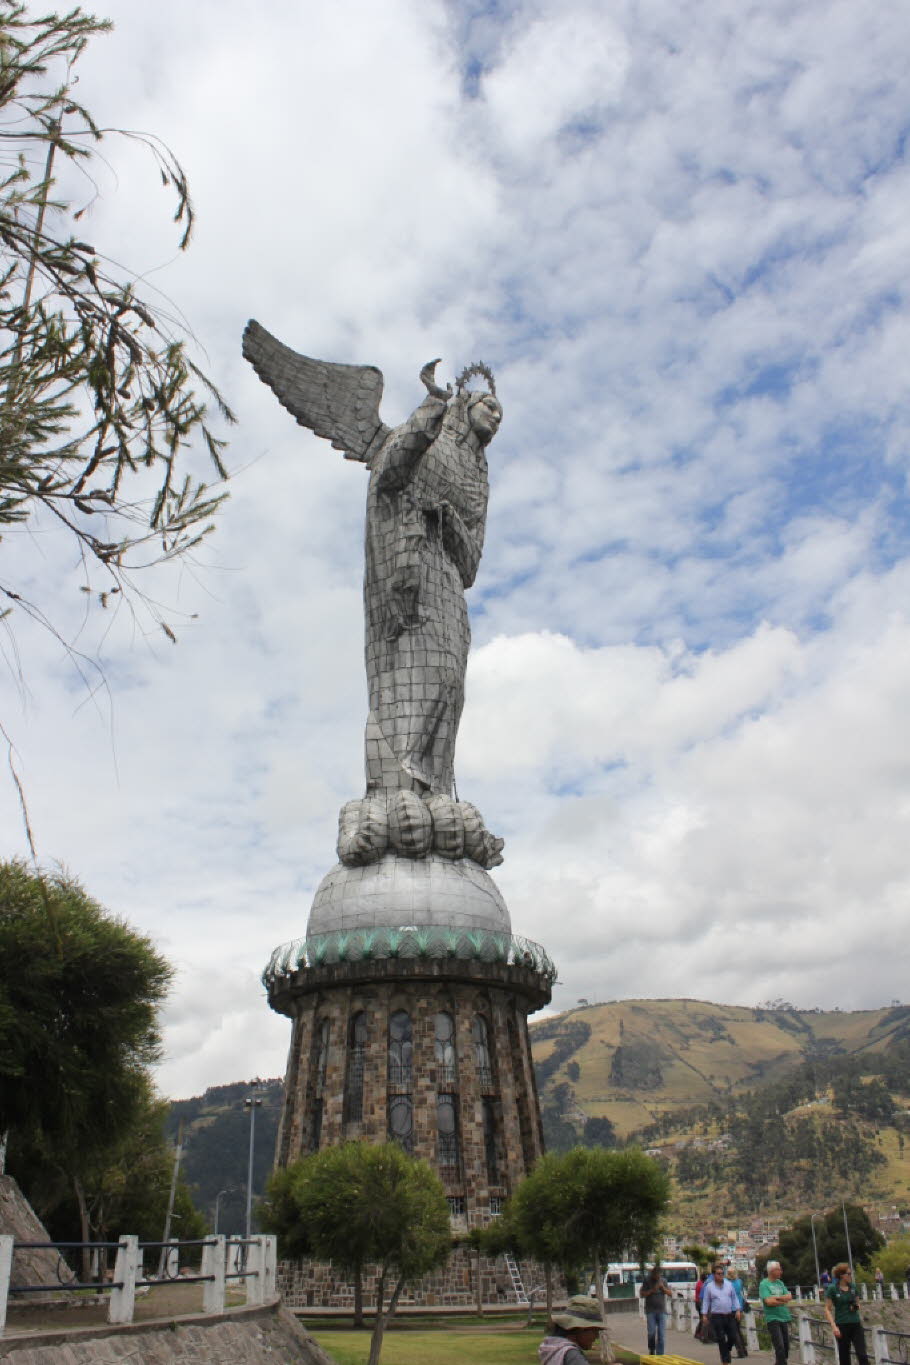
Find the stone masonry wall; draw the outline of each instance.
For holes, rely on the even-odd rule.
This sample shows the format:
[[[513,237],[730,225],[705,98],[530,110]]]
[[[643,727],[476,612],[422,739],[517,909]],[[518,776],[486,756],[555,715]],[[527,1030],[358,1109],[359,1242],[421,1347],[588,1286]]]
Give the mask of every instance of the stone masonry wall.
[[[278,1264],[278,1286],[284,1302],[291,1308],[332,1307],[354,1309],[353,1283],[329,1264],[306,1260],[284,1260]],[[447,1265],[440,1270],[424,1277],[416,1286],[405,1288],[400,1299],[400,1306],[473,1306],[477,1300],[478,1259],[474,1253],[460,1247],[454,1250]],[[481,1297],[485,1304],[517,1304],[517,1297],[505,1259],[481,1257],[479,1261]],[[545,1273],[540,1264],[523,1260],[518,1264],[525,1291],[539,1303],[544,1299]],[[366,1310],[375,1306],[377,1274],[371,1267],[365,1272],[363,1282],[363,1299]],[[554,1293],[564,1295],[564,1287],[554,1283]]]

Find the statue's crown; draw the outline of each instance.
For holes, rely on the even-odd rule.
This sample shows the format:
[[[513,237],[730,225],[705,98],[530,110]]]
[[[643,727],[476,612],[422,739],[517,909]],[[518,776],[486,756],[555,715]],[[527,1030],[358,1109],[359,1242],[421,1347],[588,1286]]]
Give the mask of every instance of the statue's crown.
[[[474,376],[483,376],[486,380],[491,394],[496,397],[495,379],[492,371],[484,362],[475,362],[465,368],[456,381],[456,389],[459,394],[463,393],[470,378]]]

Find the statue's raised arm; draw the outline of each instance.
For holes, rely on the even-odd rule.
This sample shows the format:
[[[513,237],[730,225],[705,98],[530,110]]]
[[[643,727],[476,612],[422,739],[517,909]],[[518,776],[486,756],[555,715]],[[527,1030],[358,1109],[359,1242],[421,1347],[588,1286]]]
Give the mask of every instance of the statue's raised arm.
[[[420,377],[427,395],[409,418],[392,430],[378,416],[383,383],[379,369],[313,360],[286,347],[253,321],[244,332],[243,354],[296,420],[369,468],[364,591],[369,712],[366,730],[367,799],[379,793],[414,793],[421,805],[453,795],[455,742],[464,700],[464,682],[470,635],[464,591],[473,584],[482,553],[488,497],[486,447],[498,428],[502,415],[491,372],[481,364],[466,369],[455,388],[442,389],[434,379],[436,360],[423,367]],[[484,832],[472,856],[487,866],[499,860],[499,843]],[[372,849],[359,835],[347,841],[351,861],[367,861]],[[468,380],[479,375],[487,382],[487,389],[468,389]],[[419,809],[406,801],[416,819]]]

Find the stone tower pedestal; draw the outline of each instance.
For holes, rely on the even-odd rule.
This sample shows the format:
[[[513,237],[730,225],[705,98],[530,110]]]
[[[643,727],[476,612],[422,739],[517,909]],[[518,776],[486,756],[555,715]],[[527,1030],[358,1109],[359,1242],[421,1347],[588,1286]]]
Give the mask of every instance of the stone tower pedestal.
[[[540,946],[512,936],[507,908],[487,871],[471,861],[433,856],[413,860],[392,853],[366,866],[333,868],[316,893],[306,937],[275,951],[265,975],[270,1005],[294,1021],[276,1161],[282,1166],[321,1147],[351,1139],[394,1140],[435,1167],[445,1187],[455,1227],[486,1223],[543,1152],[542,1135],[526,1017],[549,1002],[555,967]]]

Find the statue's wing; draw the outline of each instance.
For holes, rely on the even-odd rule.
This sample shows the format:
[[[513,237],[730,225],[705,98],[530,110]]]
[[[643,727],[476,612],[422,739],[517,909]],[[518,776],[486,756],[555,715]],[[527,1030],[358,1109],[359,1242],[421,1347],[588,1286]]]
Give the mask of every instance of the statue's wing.
[[[378,417],[384,377],[377,367],[340,364],[316,360],[295,352],[279,341],[254,320],[249,320],[243,335],[243,355],[252,365],[260,379],[271,388],[281,403],[299,423],[327,439],[348,458],[368,464],[391,430]]]

